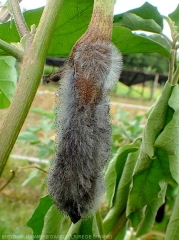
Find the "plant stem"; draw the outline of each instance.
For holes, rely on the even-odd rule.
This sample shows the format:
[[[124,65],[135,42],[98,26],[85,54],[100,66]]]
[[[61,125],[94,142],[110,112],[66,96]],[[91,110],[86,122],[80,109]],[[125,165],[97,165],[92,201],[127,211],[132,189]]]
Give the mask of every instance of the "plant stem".
[[[10,4],[11,10],[13,14],[14,19],[16,26],[16,27],[21,38],[26,35],[27,36],[26,41],[25,47],[25,51],[27,51],[30,47],[32,40],[33,36],[30,32],[24,18],[20,8],[19,1],[17,0],[10,0]]]
[[[176,50],[179,48],[179,44],[176,44],[176,48],[175,46]]]
[[[172,84],[173,78],[174,67],[175,63],[176,51],[175,49],[171,49],[170,54],[169,69],[168,81],[171,85]]]
[[[156,236],[157,236],[164,239],[165,238],[165,234],[161,232],[153,231],[150,232],[146,234],[139,238],[143,239],[141,240],[146,239],[154,239],[151,237]]]
[[[22,170],[24,169],[35,168],[45,173],[46,175],[47,173],[48,172],[39,167],[34,165],[35,166],[31,165],[33,166],[20,167],[18,167],[18,171],[19,170],[23,169]]]
[[[19,33],[20,37],[22,37],[27,34],[28,35],[30,33],[25,21],[25,20],[22,13],[21,12],[20,6],[19,5],[19,1],[17,0],[10,0],[10,4],[13,15],[15,21],[16,27]]]
[[[0,48],[14,57],[19,60],[22,61],[24,56],[25,55],[23,51],[22,51],[16,47],[0,39]]]
[[[123,212],[123,213],[119,218],[116,224],[112,230],[111,231],[106,238],[107,239],[114,239],[125,224],[127,220],[126,215],[126,211]]]
[[[43,12],[42,16],[33,40],[29,50],[24,58],[19,79],[17,88],[7,116],[0,130],[0,175],[1,175],[8,159],[10,153],[13,147],[18,135],[27,115],[35,95],[41,79],[43,72],[44,64],[47,52],[52,38],[56,23],[58,19],[60,10],[63,0],[48,0]]]
[[[113,14],[114,4],[114,0],[94,0],[94,4],[92,16],[89,26],[87,30],[83,36],[82,36],[78,42],[79,43],[84,42],[86,43],[95,41],[93,42],[95,42],[98,40],[108,42],[110,42],[112,34],[113,20]]]
[[[15,177],[15,175],[18,170],[31,168],[35,168],[39,170],[45,172],[43,173],[48,173],[46,171],[41,168],[40,168],[36,166],[28,166],[26,167],[18,167],[14,170],[10,170],[10,172],[13,174],[11,176],[7,181],[1,188],[0,186],[0,191],[2,191]]]
[[[94,27],[96,29],[96,33],[97,35],[100,34],[107,39],[108,37],[110,42],[111,39],[113,26],[113,18],[114,4],[114,0],[94,0],[94,6],[93,10],[92,19],[91,21],[88,29],[94,31]]]
[[[101,214],[99,210],[96,212],[96,219],[99,231],[100,235],[103,236],[104,235],[104,231],[103,227]]]
[[[179,214],[179,190],[177,196],[178,197],[176,197],[174,206],[171,217],[170,216],[170,220],[167,227],[165,240],[178,239],[179,233],[178,222],[179,222],[178,218]]]
[[[161,34],[168,42],[172,47],[172,42],[168,36],[163,33],[161,33]]]
[[[175,37],[174,42],[175,46],[176,44],[179,39],[179,32]]]
[[[9,0],[7,0],[3,5],[2,7],[1,5],[0,12],[0,22],[3,23],[7,22],[11,17],[11,13],[9,7]],[[19,0],[19,4],[21,1],[23,0]]]
[[[0,191],[1,191],[12,181],[15,177],[16,172],[18,169],[17,167],[15,170],[11,170],[11,174],[13,174],[11,176],[4,185],[0,187]]]
[[[173,85],[177,84],[179,79],[179,66],[177,66],[177,68],[174,74],[172,82]]]

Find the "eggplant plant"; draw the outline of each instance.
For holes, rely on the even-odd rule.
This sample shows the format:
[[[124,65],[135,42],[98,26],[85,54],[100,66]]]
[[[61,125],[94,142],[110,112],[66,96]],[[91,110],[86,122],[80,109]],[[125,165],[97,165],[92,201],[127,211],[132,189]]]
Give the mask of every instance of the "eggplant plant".
[[[178,202],[179,194],[178,190],[179,178],[179,124],[179,90],[178,86],[179,72],[179,67],[177,59],[177,51],[179,47],[179,6],[169,16],[162,16],[155,7],[147,2],[139,8],[130,10],[122,14],[115,15],[112,24],[108,21],[111,16],[114,4],[112,0],[87,0],[48,0],[45,7],[21,13],[17,0],[9,0],[9,8],[15,19],[0,25],[0,53],[2,61],[0,75],[0,107],[5,108],[9,106],[9,111],[0,130],[0,174],[2,174],[11,151],[26,117],[37,90],[43,73],[43,69],[46,56],[66,57],[70,54],[70,66],[74,65],[72,48],[79,38],[85,41],[89,39],[94,43],[96,39],[92,37],[94,28],[96,36],[105,41],[111,39],[113,44],[119,49],[122,54],[143,53],[158,53],[169,61],[168,80],[163,88],[162,93],[147,114],[147,122],[143,130],[142,137],[137,139],[132,143],[124,145],[117,150],[115,155],[109,162],[105,170],[104,176],[106,188],[106,198],[107,210],[104,214],[99,210],[74,224],[69,225],[69,230],[64,226],[67,222],[65,215],[57,210],[48,194],[41,198],[37,207],[27,224],[33,231],[33,239],[42,239],[52,238],[61,239],[150,239],[153,234],[157,239],[174,240],[179,240],[179,209]],[[157,216],[161,207],[168,203],[170,189],[174,189],[176,196],[171,205],[171,213],[168,218],[164,231],[152,231]],[[15,61],[9,57],[12,56],[22,63],[17,86],[16,85]],[[163,20],[168,22],[171,32],[171,38],[163,34]],[[138,30],[151,33],[144,36],[137,34]],[[92,13],[98,5],[98,11],[95,17]],[[87,31],[88,38],[81,37]],[[91,19],[90,32],[87,28]],[[80,82],[79,90],[84,83]]]

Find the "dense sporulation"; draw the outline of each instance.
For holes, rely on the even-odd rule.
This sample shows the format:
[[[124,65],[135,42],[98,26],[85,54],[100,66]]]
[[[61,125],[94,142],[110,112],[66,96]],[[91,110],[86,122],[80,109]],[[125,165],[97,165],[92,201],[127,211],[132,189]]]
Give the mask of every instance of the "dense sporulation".
[[[57,207],[61,211],[70,216],[71,220],[75,223],[81,218],[96,208],[104,191],[104,186],[102,176],[102,172],[105,164],[109,158],[111,142],[111,128],[109,118],[109,105],[108,94],[110,90],[115,84],[119,78],[122,66],[122,60],[121,55],[116,48],[110,43],[97,41],[93,43],[83,44],[78,44],[74,47],[62,74],[57,99],[56,124],[57,133],[56,144],[56,152],[53,163],[48,175],[48,191]]]

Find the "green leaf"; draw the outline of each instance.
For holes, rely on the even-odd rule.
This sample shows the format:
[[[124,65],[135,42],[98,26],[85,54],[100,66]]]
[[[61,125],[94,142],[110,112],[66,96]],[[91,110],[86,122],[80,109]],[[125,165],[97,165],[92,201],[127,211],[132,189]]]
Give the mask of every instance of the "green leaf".
[[[99,209],[96,213],[96,223],[98,223],[94,226],[97,226],[97,230],[96,230],[100,235],[100,236],[104,235],[104,230],[103,225],[102,218],[100,210]]]
[[[173,13],[172,11],[172,13],[167,16],[169,16],[171,20],[175,22],[176,29],[179,33],[179,4]]]
[[[161,33],[162,32],[162,28],[152,19],[144,19],[140,17],[133,13],[124,13],[121,17],[119,21],[116,25],[120,25],[128,28],[133,31],[139,30],[151,32],[157,33]]]
[[[44,222],[45,216],[50,208],[53,204],[53,203],[49,195],[43,196],[45,197],[40,198],[40,201],[38,205],[33,214],[27,223],[27,226],[31,228],[33,231],[33,235],[39,236],[39,237],[33,239],[40,240],[40,234],[41,235],[43,227],[44,227]]]
[[[172,186],[176,186],[176,184],[175,179],[174,181],[171,173],[170,170],[170,160],[168,154],[167,156],[167,152],[162,149],[158,148],[157,148],[155,152],[155,154],[159,162],[160,166],[160,170],[162,174],[163,178],[162,179],[166,182]]]
[[[65,240],[68,240],[73,239],[73,236],[78,234],[80,230],[81,222],[81,220],[79,221],[75,224],[72,223],[66,235]]]
[[[155,155],[156,157],[152,159],[148,157],[145,153],[141,152],[139,156],[137,164],[135,168],[135,172],[133,178],[132,187],[129,195],[127,209],[127,215],[131,221],[133,227],[137,230],[139,235],[141,235],[151,230],[154,223],[156,214],[158,209],[163,203],[165,198],[166,186],[166,182],[172,184],[176,184],[171,175],[169,167],[169,159],[165,151],[161,149],[156,149]]]
[[[76,41],[77,41],[86,30],[89,24],[91,17],[93,5],[93,0],[83,1],[85,0],[65,0],[60,13],[60,14],[51,43],[48,53],[49,56],[63,57],[67,57]],[[170,55],[169,51],[163,46],[156,42],[146,38],[133,34],[129,29],[116,26],[113,29],[113,42],[120,50],[123,54],[142,53],[147,53],[156,52],[169,59]],[[144,4],[144,8],[139,9],[137,12],[135,11],[132,12],[143,19],[152,19],[162,28],[162,19],[150,4]],[[0,25],[0,38],[8,42],[18,42],[19,38],[14,24],[7,23]],[[28,11],[23,14],[29,26],[33,24],[39,25],[38,24],[43,8],[39,9]],[[1,50],[0,54],[2,54]]]
[[[98,240],[101,239],[96,219],[96,216],[92,216],[94,217],[91,217],[86,220],[81,220],[77,223],[76,224],[72,224],[66,236],[65,240],[74,239],[86,238],[87,239],[94,239]]]
[[[45,117],[43,117],[40,121],[40,125],[42,130],[44,131],[42,132],[49,133],[49,131],[51,131],[53,127],[54,124],[53,123],[52,119]]]
[[[0,25],[0,39],[1,39],[9,43],[15,43],[20,42],[19,34],[18,34],[14,21],[10,22],[8,22]],[[27,23],[29,27],[35,23],[37,26],[40,19],[43,9],[44,8],[38,8],[40,9],[31,10],[24,13],[24,16]],[[3,52],[1,49],[0,52],[1,56],[3,53]]]
[[[58,211],[55,205],[52,205],[45,216],[44,222],[44,226],[42,231],[40,240],[43,240],[49,238],[54,239],[58,237],[56,236],[59,236],[61,232],[61,227],[63,219],[63,218],[62,214]]]
[[[54,141],[50,140],[49,143],[50,144],[46,144],[44,143],[43,145],[39,145],[37,146],[38,148],[38,156],[40,159],[44,159],[49,157],[50,156],[54,154]]]
[[[179,144],[179,128],[178,124],[179,120],[179,108],[178,104],[179,98],[179,89],[177,84],[173,89],[171,96],[168,103],[170,107],[174,109],[175,113],[174,111],[173,117],[170,122],[166,125],[164,129],[157,139],[155,143],[155,146],[164,150],[165,150],[169,158],[170,164],[170,170],[172,175],[175,180],[175,181],[179,183],[179,173],[178,175],[179,169],[179,152],[178,148]]]
[[[60,56],[67,57],[71,50],[74,44],[81,36],[86,30],[89,24],[91,17],[93,6],[93,0],[83,1],[85,0],[66,0],[63,4],[60,12],[58,21],[55,28],[54,35],[47,55],[54,56]],[[17,31],[15,27],[14,20],[13,23],[0,24],[0,38],[5,41],[10,42],[19,42],[20,40]],[[31,10],[24,13],[24,17],[29,27],[34,24],[38,26],[39,21],[43,10],[43,8],[38,8],[40,9]],[[0,55],[2,52],[0,50]]]
[[[165,240],[178,240],[179,238],[179,216],[178,218],[179,214],[179,192],[175,201],[175,203],[169,223],[167,227],[166,235]]]
[[[148,232],[150,232],[154,224],[155,220],[156,214],[160,206],[165,202],[165,198],[167,186],[164,182],[160,182],[161,190],[159,193],[159,198],[151,200],[151,201],[146,207],[144,211],[144,215],[142,219],[142,220],[138,226],[137,231],[137,235],[135,236],[140,236]],[[132,218],[132,214],[130,218],[131,220]]]
[[[24,131],[25,132],[20,133],[17,139],[19,141],[28,142],[32,144],[35,144],[40,142],[40,140],[36,133],[33,132],[28,129]]]
[[[11,101],[14,93],[17,80],[17,73],[15,67],[16,60],[13,57],[3,56],[4,57],[0,57],[0,107],[1,109],[9,107]]]
[[[156,42],[157,42],[164,47],[169,51],[171,50],[171,46],[167,40],[167,39],[162,36],[163,35],[157,34],[152,34],[150,35],[146,35],[146,38],[148,38]]]
[[[60,12],[60,16],[55,29],[54,36],[51,43],[49,50],[48,55],[53,56],[68,56],[72,48],[75,43],[81,36],[86,30],[89,24],[91,17],[93,6],[93,0],[83,1],[85,0],[66,0],[63,4],[62,8]]]
[[[134,143],[122,146],[119,149],[113,158],[110,162],[108,166],[107,170],[105,174],[106,194],[106,199],[107,203],[110,208],[113,206],[113,201],[116,191],[117,187],[118,189],[118,184],[120,180],[125,164],[129,153],[137,151],[138,148],[137,147],[135,143],[134,141]]]
[[[148,117],[147,123],[144,129],[143,135],[143,139],[142,148],[145,153],[150,157],[152,158],[154,155],[154,144],[157,137],[160,132],[164,126],[166,115],[168,105],[168,101],[172,90],[172,86],[167,82],[164,88],[163,89],[162,93],[157,100],[154,106],[152,106],[152,109]]]
[[[40,170],[36,169],[30,173],[26,179],[22,184],[22,186],[26,186],[29,182],[38,176],[39,172],[39,171]]]
[[[136,212],[140,211],[153,200],[160,200],[158,196],[161,190],[159,183],[162,179],[162,176],[160,170],[159,172],[160,166],[159,161],[155,160],[149,159],[149,157],[141,153],[139,157],[142,160],[140,161],[145,163],[148,162],[145,170],[139,171],[134,175],[133,180],[133,186],[130,192],[127,208],[127,215],[131,221],[132,222],[132,226],[136,228],[139,224],[143,217],[141,214],[140,218],[136,224]]]
[[[128,240],[128,238],[125,238],[127,231],[127,224],[128,226],[127,222],[118,233],[116,237],[115,236],[115,240]]]
[[[179,88],[178,84],[174,86],[173,90],[168,103],[170,107],[174,109],[175,111],[179,110],[179,103],[178,105],[179,101]]]
[[[138,148],[133,149],[133,152],[131,153],[128,152],[128,156],[126,156],[127,160],[124,167],[121,178],[117,187],[115,199],[114,197],[114,203],[112,207],[110,209],[108,213],[103,222],[104,229],[106,234],[107,234],[110,232],[117,222],[121,214],[122,214],[126,207],[129,190],[129,186],[130,186],[135,165],[139,153],[138,150],[137,152]]]
[[[156,141],[155,146],[162,149],[166,151],[167,155],[169,156],[170,164],[170,170],[172,175],[175,180],[175,181],[179,183],[179,147],[178,149],[179,143],[179,124],[178,126],[179,120],[179,110],[178,110],[174,113],[173,118],[168,124],[163,131],[159,136]]]
[[[113,34],[112,41],[120,50],[123,54],[142,53],[158,53],[167,58],[168,60],[170,57],[170,52],[163,46],[157,42],[154,41],[148,38],[140,36],[131,32],[132,31],[124,27],[114,26],[113,29]]]
[[[34,133],[36,133],[41,130],[41,127],[39,126],[30,126],[28,129],[28,131],[30,131]]]
[[[161,15],[158,11],[156,7],[152,6],[150,3],[146,2],[141,6],[141,7],[127,11],[126,13],[132,13],[146,20],[150,20],[148,19],[154,20],[157,24],[158,25],[163,29],[163,19]],[[123,14],[119,14],[114,16],[114,23],[119,22],[121,19],[124,13]],[[141,30],[140,28],[139,30]]]
[[[47,111],[41,108],[32,108],[31,111],[40,115],[47,117],[51,119],[54,119],[55,115],[54,112]]]

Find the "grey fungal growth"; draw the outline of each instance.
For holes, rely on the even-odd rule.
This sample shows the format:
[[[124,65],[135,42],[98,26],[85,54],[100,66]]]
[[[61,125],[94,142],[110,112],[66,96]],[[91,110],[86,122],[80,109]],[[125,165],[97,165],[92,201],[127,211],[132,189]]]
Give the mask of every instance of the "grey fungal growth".
[[[81,217],[85,217],[89,212],[94,211],[99,204],[101,197],[104,192],[104,186],[102,174],[103,169],[109,158],[111,142],[111,130],[109,112],[109,105],[108,94],[111,89],[119,79],[122,67],[122,57],[118,50],[110,43],[106,43],[98,41],[95,43],[91,43],[80,45],[74,48],[66,65],[62,75],[59,89],[57,99],[56,126],[57,135],[56,140],[56,151],[53,162],[48,174],[47,183],[49,193],[58,209],[69,216],[74,224],[79,221]]]

